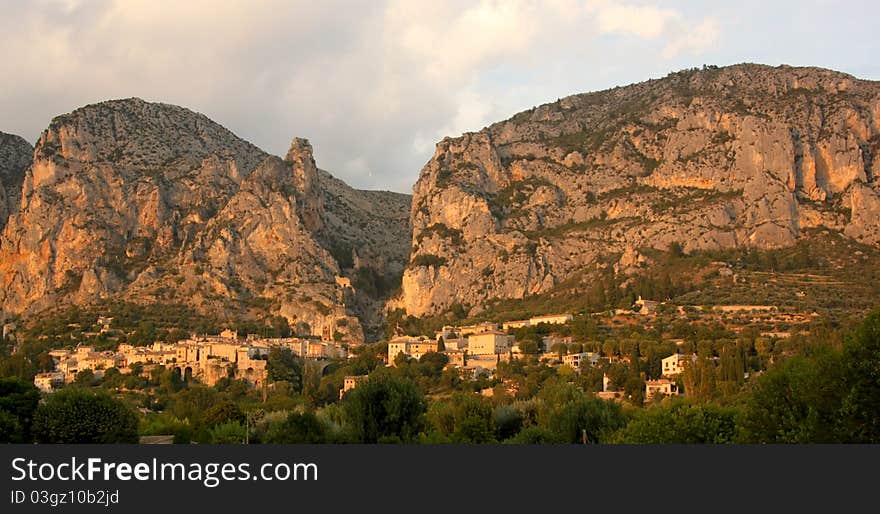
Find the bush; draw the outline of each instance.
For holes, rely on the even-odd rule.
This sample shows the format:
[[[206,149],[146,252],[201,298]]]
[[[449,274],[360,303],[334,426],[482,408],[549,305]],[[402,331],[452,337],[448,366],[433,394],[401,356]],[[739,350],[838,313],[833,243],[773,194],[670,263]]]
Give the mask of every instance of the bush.
[[[238,405],[230,400],[223,400],[216,403],[206,410],[204,416],[203,423],[208,426],[214,426],[229,423],[236,422],[240,423],[245,421],[245,415],[238,406]]]
[[[244,425],[237,421],[219,424],[209,430],[211,444],[244,444],[246,437],[246,430]]]
[[[461,444],[481,444],[495,442],[494,435],[495,431],[493,406],[491,402],[481,396],[471,393],[458,393],[452,397],[451,401],[440,402],[433,404],[428,416],[435,431],[440,433],[451,442]]]
[[[385,374],[375,375],[348,393],[343,404],[345,422],[355,441],[362,443],[393,442],[414,443],[423,429],[426,404],[424,397],[415,384],[410,381]]]
[[[138,443],[138,420],[135,412],[122,402],[113,398],[105,393],[95,392],[77,387],[69,387],[51,395],[46,402],[37,409],[34,419],[33,432],[37,443],[88,444]]]
[[[613,442],[629,444],[714,444],[734,442],[736,435],[736,411],[710,404],[692,404],[678,399],[669,404],[659,405],[640,412],[622,429],[612,437]]]
[[[521,431],[513,438],[505,440],[504,443],[509,444],[560,444],[564,442],[554,433],[542,427],[536,426],[529,426]]]
[[[267,432],[264,442],[270,444],[311,444],[322,443],[326,441],[326,430],[324,426],[314,413],[308,412],[301,413],[293,412],[282,422],[271,425]]]
[[[0,379],[0,443],[21,443],[32,442],[31,429],[34,414],[39,405],[40,396],[39,391],[30,383],[18,378]]]

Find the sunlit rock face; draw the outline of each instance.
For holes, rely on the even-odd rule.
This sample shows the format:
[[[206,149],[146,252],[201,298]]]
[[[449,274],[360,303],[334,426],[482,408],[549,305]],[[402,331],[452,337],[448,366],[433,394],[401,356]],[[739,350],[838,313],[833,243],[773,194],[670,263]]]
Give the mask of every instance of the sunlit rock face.
[[[354,275],[364,268],[374,274],[401,273],[409,250],[408,216],[410,196],[392,193],[355,190],[317,168],[309,141],[295,137],[285,158],[271,156],[202,115],[177,106],[127,99],[90,105],[54,119],[28,154],[18,185],[20,208],[13,210],[0,239],[0,308],[7,313],[36,312],[66,303],[83,304],[107,297],[142,303],[180,302],[226,317],[258,313],[281,315],[319,335],[338,332],[351,341],[363,340],[361,316],[376,324],[381,307],[380,298],[360,298],[353,289],[342,290],[335,277]],[[356,264],[346,250],[361,256]]]
[[[878,244],[880,148],[880,84],[824,69],[744,65],[677,72],[664,78],[596,93],[577,95],[531,109],[479,131],[441,140],[414,188],[411,217],[413,229],[411,260],[404,274],[402,292],[389,306],[417,315],[440,313],[456,302],[473,307],[493,298],[515,298],[546,292],[575,273],[611,255],[631,260],[635,248],[665,249],[677,242],[686,250],[742,247],[773,248],[794,245],[804,228],[826,227],[865,243]]]

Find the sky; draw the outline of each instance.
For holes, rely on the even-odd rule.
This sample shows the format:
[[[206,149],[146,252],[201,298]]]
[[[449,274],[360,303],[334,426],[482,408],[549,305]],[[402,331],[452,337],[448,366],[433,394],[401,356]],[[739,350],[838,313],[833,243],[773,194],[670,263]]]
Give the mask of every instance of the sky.
[[[880,42],[874,25],[880,17],[880,1],[745,0],[730,1],[549,0],[466,1],[377,0],[358,1],[84,0],[0,0],[0,46],[4,55],[0,84],[0,129],[35,142],[53,117],[102,100],[132,97],[180,105],[202,113],[272,154],[284,155],[293,137],[307,137],[313,144],[317,164],[355,187],[409,192],[439,139],[477,130],[526,109],[576,93],[594,91],[665,76],[670,72],[705,64],[726,65],[743,62],[819,66],[839,70],[864,79],[880,80]]]

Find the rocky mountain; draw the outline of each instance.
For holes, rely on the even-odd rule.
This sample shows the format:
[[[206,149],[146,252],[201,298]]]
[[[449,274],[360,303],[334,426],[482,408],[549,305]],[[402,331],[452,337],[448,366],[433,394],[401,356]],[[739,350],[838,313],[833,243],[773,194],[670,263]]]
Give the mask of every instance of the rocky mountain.
[[[183,303],[224,318],[281,314],[302,331],[360,342],[364,336],[358,315],[375,324],[383,298],[376,290],[361,292],[351,286],[362,275],[400,274],[408,256],[408,237],[389,238],[388,234],[406,234],[410,196],[392,193],[356,191],[317,168],[310,143],[296,137],[284,159],[271,156],[202,115],[177,106],[127,99],[90,105],[54,119],[37,144],[21,188],[21,209],[10,217],[0,240],[0,308],[8,314],[34,313],[65,304],[84,304],[107,298],[146,304]]]
[[[744,65],[687,70],[663,78],[595,93],[574,95],[518,114],[475,133],[441,140],[415,186],[412,207],[412,254],[403,277],[402,294],[389,305],[414,315],[437,314],[457,303],[476,312],[486,300],[517,298],[546,292],[586,270],[609,264],[624,274],[650,265],[649,249],[666,250],[675,245],[685,251],[738,248],[770,249],[792,246],[810,230],[821,227],[876,247],[880,238],[880,84],[824,69]]]
[[[18,209],[22,183],[24,179],[25,171],[30,163],[33,153],[33,147],[22,138],[15,135],[0,132],[0,231],[4,227],[10,214]]]

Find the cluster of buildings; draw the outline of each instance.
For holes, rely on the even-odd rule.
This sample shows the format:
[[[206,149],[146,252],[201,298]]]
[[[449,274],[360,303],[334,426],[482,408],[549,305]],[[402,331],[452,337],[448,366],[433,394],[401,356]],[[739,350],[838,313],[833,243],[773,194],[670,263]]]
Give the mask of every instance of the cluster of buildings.
[[[132,366],[139,365],[146,373],[159,366],[163,366],[178,374],[185,380],[195,379],[210,386],[225,378],[243,379],[257,387],[263,387],[267,376],[266,364],[269,352],[274,348],[286,348],[299,357],[311,359],[340,358],[348,355],[346,350],[336,343],[312,339],[294,338],[261,338],[251,334],[245,339],[239,339],[236,332],[226,330],[217,336],[207,335],[194,335],[187,339],[173,343],[157,342],[149,346],[135,346],[121,343],[115,351],[95,351],[93,347],[81,345],[72,350],[54,350],[49,353],[55,364],[54,372],[37,374],[33,382],[41,391],[50,392],[62,384],[73,382],[80,372],[88,370],[100,379],[106,369],[115,368],[124,374],[131,373]]]
[[[531,326],[536,326],[542,323],[553,324],[564,324],[572,320],[573,316],[570,314],[555,314],[551,315],[544,315],[531,318],[527,320],[510,321],[502,323],[502,328],[505,330],[512,328],[519,328]]]
[[[682,374],[688,362],[694,363],[696,360],[696,355],[687,356],[679,353],[677,353],[665,358],[661,360],[662,374],[661,378],[654,380],[649,379],[645,381],[645,402],[651,402],[657,395],[668,396],[677,396],[680,392],[678,386],[674,378]],[[622,392],[611,388],[611,381],[605,373],[603,376],[603,390],[596,394],[597,397],[608,400],[621,400],[623,396]]]
[[[522,353],[513,335],[503,331],[507,330],[537,325],[541,323],[556,324],[565,324],[573,319],[571,314],[537,316],[526,320],[505,322],[500,324],[489,322],[465,326],[445,326],[434,334],[433,338],[426,337],[398,336],[391,339],[388,344],[388,365],[394,366],[400,355],[417,360],[429,352],[437,352],[445,354],[450,359],[447,365],[471,371],[475,374],[494,371],[498,363],[521,357]],[[560,353],[546,351],[538,357],[551,365],[566,365],[578,372],[589,367],[594,367],[600,363],[601,355],[595,352]],[[681,372],[681,364],[679,360],[685,357],[675,355],[664,359],[665,375],[671,376]],[[541,338],[546,350],[558,345],[568,346],[572,344],[572,338],[551,335]]]
[[[522,353],[516,341],[515,336],[504,331],[512,329],[538,325],[542,323],[553,324],[566,324],[574,318],[571,314],[557,314],[533,317],[529,319],[501,323],[485,322],[473,325],[461,326],[445,326],[434,334],[433,338],[426,337],[398,336],[391,339],[388,344],[388,364],[393,366],[400,355],[419,360],[424,355],[431,352],[439,352],[444,354],[450,359],[448,365],[467,370],[476,374],[494,371],[498,363],[521,357]],[[583,366],[594,366],[599,362],[599,353],[589,352],[574,353],[561,356],[552,352],[545,352],[540,358],[554,364],[566,364],[579,371]],[[571,337],[546,336],[542,339],[546,349],[557,343],[568,345],[572,343]]]
[[[61,385],[75,381],[79,373],[88,370],[100,379],[106,369],[115,368],[124,374],[131,373],[133,367],[140,367],[144,373],[162,365],[186,380],[195,379],[210,386],[225,378],[243,379],[257,387],[263,387],[267,378],[267,357],[273,348],[285,348],[303,359],[347,358],[348,353],[340,344],[324,340],[300,338],[261,338],[253,334],[239,340],[237,333],[227,330],[218,335],[198,335],[173,343],[157,342],[148,346],[119,345],[115,351],[96,351],[93,347],[82,345],[70,350],[54,350],[49,353],[55,364],[55,371],[36,375],[34,383],[41,391],[50,392]],[[571,314],[541,316],[499,324],[491,322],[465,326],[445,326],[431,337],[396,336],[388,342],[388,365],[393,367],[401,355],[417,360],[431,352],[443,353],[448,359],[447,366],[465,370],[473,376],[493,373],[498,363],[521,357],[522,353],[513,335],[503,331],[542,324],[565,324],[572,320]],[[674,378],[682,373],[687,365],[696,361],[696,356],[677,353],[662,359],[662,378],[645,382],[645,395],[648,401],[657,395],[675,395],[679,393]],[[599,365],[600,353],[590,352],[567,353],[546,351],[540,358],[552,365],[566,365],[577,371]],[[548,349],[559,345],[570,346],[573,338],[551,335],[543,338],[544,347]],[[339,393],[340,399],[368,377],[345,376],[343,386]],[[610,390],[610,380],[605,376],[599,398],[620,399],[622,392]],[[98,324],[108,331],[112,319],[103,317]],[[642,308],[648,310],[655,308],[652,302],[642,301]]]
[[[683,373],[686,366],[696,363],[697,358],[697,354],[685,355],[680,353],[676,353],[661,360],[661,378],[654,380],[647,380],[645,386],[645,402],[652,401],[657,395],[670,396],[674,396],[679,394],[678,384],[673,379]]]

